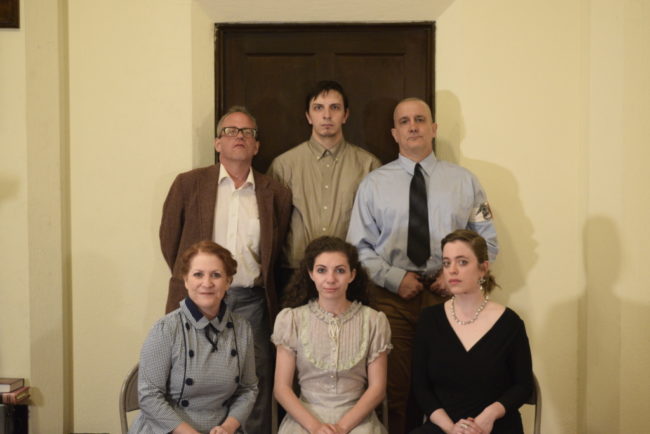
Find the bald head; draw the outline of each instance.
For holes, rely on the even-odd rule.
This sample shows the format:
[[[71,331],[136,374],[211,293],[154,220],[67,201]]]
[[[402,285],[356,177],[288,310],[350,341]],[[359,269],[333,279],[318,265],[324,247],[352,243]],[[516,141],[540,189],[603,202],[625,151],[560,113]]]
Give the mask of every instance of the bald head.
[[[420,98],[414,97],[408,97],[399,101],[394,110],[393,115],[394,124],[397,125],[396,112],[397,114],[398,110],[403,103],[412,102],[418,102],[422,104],[425,108],[427,114],[430,121],[433,122],[432,118],[432,114],[431,110],[429,106],[425,101]]]
[[[394,126],[391,130],[393,137],[399,146],[400,154],[416,162],[421,161],[433,152],[433,140],[438,126],[433,122],[431,110],[426,102],[418,98],[406,98],[398,103],[395,108],[393,116],[394,120]]]

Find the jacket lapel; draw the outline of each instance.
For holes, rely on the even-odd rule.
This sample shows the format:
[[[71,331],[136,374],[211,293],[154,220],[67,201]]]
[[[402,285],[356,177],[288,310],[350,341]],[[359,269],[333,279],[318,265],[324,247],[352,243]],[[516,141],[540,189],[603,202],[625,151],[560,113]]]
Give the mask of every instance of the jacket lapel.
[[[268,188],[267,180],[259,176],[259,172],[253,171],[255,182],[256,194],[260,223],[260,244],[261,266],[261,270],[269,270],[270,266],[273,240],[272,238],[274,233],[273,228],[274,223],[273,206],[274,199],[272,190]]]

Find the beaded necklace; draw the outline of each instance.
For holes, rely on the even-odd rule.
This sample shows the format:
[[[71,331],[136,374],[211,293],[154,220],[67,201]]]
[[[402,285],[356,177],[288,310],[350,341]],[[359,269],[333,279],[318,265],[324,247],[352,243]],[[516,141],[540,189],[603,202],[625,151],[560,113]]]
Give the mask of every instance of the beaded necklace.
[[[479,315],[484,309],[487,304],[489,299],[489,295],[485,295],[484,300],[477,309],[472,319],[467,321],[462,321],[457,318],[455,311],[455,307],[454,303],[455,299],[455,296],[452,297],[451,302],[451,311],[453,320],[459,325],[468,325],[474,323],[477,319]]]

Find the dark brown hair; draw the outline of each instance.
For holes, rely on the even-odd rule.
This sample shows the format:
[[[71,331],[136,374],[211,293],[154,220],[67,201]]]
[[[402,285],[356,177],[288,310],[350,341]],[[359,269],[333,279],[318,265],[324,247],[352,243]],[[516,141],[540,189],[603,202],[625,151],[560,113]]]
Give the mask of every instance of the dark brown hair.
[[[189,272],[191,262],[198,253],[204,253],[213,255],[220,259],[224,266],[224,271],[229,278],[232,278],[235,274],[237,270],[237,263],[230,251],[215,242],[209,240],[205,240],[196,243],[189,247],[181,254],[180,261],[180,270],[183,277],[186,277]]]
[[[489,260],[487,244],[484,238],[474,231],[465,229],[458,229],[445,236],[441,241],[441,251],[447,243],[458,241],[463,242],[469,246],[477,258],[479,265]],[[482,285],[486,293],[489,294],[494,288],[499,286],[496,282],[493,276],[488,269],[484,277],[485,281]]]
[[[320,81],[317,83],[309,90],[305,100],[305,110],[308,114],[310,105],[313,99],[317,98],[319,95],[328,93],[331,91],[335,91],[339,93],[342,97],[343,101],[344,110],[348,110],[348,99],[342,87],[338,82],[330,80],[325,81]]]
[[[306,304],[309,300],[318,299],[318,292],[314,283],[309,274],[313,269],[316,258],[321,254],[327,252],[340,252],[346,256],[351,271],[356,271],[356,276],[347,289],[346,298],[351,301],[358,301],[365,305],[369,304],[368,290],[369,280],[367,273],[359,261],[357,249],[352,245],[337,237],[323,236],[312,241],[306,248],[304,257],[301,262],[300,267],[293,276],[285,292],[283,303],[283,307],[297,307]]]

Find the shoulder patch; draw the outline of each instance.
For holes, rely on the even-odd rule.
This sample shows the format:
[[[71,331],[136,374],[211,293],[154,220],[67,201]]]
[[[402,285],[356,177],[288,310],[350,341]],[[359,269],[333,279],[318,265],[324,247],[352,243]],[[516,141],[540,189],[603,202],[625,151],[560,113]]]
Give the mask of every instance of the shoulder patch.
[[[484,202],[477,207],[473,209],[472,213],[469,220],[474,223],[487,221],[492,219],[492,214],[491,209],[488,202]]]

